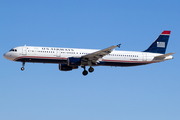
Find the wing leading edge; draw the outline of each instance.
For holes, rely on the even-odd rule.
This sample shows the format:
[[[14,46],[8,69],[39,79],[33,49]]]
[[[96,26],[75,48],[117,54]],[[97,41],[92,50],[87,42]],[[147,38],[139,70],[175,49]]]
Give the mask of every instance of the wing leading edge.
[[[102,58],[112,52],[113,49],[117,47],[120,47],[120,44],[117,44],[119,45],[109,47],[95,52],[90,54],[85,55],[81,57],[83,61],[95,63],[98,62],[99,59]]]

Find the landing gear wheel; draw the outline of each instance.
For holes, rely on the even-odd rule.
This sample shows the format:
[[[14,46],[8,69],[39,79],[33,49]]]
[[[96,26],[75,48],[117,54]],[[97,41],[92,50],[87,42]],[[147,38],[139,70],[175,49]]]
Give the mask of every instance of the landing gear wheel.
[[[87,72],[89,71],[85,70],[81,73],[85,76],[89,73]]]
[[[90,73],[94,71],[94,68],[92,67],[91,66],[88,70]]]
[[[25,68],[23,67],[21,67],[22,72]]]

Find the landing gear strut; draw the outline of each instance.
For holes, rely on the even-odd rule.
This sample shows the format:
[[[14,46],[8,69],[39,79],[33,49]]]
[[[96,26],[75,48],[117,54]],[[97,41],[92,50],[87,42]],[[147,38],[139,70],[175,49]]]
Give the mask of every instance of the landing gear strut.
[[[23,67],[21,67],[22,72],[25,68],[24,69],[25,63],[24,61],[22,64]]]

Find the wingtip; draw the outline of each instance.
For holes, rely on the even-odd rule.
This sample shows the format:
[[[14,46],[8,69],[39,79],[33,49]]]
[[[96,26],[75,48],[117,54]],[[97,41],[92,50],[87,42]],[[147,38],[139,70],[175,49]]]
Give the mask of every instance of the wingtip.
[[[116,46],[120,48],[120,45],[122,44],[119,44]]]

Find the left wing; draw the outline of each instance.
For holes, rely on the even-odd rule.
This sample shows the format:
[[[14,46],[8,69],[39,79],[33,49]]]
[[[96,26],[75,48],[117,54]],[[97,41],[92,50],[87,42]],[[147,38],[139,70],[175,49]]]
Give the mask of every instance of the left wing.
[[[119,45],[109,47],[105,49],[100,50],[93,53],[89,54],[86,55],[81,57],[83,62],[88,62],[95,63],[101,58],[107,55],[113,51],[111,50],[117,47],[120,47],[120,43]]]
[[[164,58],[173,54],[176,54],[174,53],[167,53],[169,54],[165,54],[154,57],[156,58]]]
[[[174,54],[176,53],[167,53],[169,54],[165,54],[157,56],[154,57],[154,60],[160,60],[161,61],[168,60],[168,56],[169,58],[170,59],[174,58],[170,55]]]

